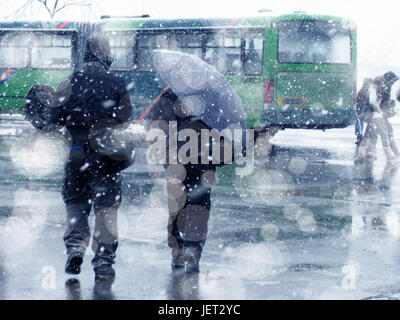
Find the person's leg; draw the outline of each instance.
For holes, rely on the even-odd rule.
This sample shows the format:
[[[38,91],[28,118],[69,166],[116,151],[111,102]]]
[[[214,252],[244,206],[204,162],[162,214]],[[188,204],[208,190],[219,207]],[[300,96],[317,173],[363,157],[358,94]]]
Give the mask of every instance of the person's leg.
[[[80,267],[83,261],[84,255],[89,242],[90,232],[88,222],[88,217],[91,209],[91,205],[85,205],[81,203],[68,203],[66,208],[67,210],[67,228],[63,238],[67,251],[68,256],[65,268],[65,272],[71,274],[80,274]]]
[[[118,238],[117,221],[118,205],[95,210],[95,227],[92,245],[92,249],[96,256],[92,259],[92,264],[97,278],[104,278],[113,277],[115,273],[111,265],[115,263],[116,251],[118,247]]]
[[[90,194],[86,182],[88,177],[77,168],[74,165],[68,164],[65,170],[65,175],[62,193],[64,201],[66,205],[67,221],[67,227],[63,238],[67,251],[68,258],[65,270],[67,273],[76,274],[80,274],[80,266],[83,260],[84,255],[90,239],[90,231],[88,223],[88,217],[91,211]]]
[[[211,190],[212,186],[215,182],[215,171],[216,169],[214,165],[185,165],[186,176],[181,183],[181,188],[169,184],[167,185],[169,202],[178,195],[178,202],[182,199],[186,198],[183,207],[176,211],[170,210],[170,214],[168,229],[168,243],[172,250],[172,270],[185,268],[186,272],[199,272],[199,262],[207,236],[209,213],[211,206]],[[184,197],[175,191],[179,189],[183,190],[185,195]]]
[[[116,251],[118,247],[118,232],[117,219],[118,209],[121,202],[121,173],[113,173],[97,171],[92,188],[94,202],[95,218],[95,225],[92,246],[95,256],[92,261],[92,264],[97,278],[104,278],[113,277],[115,273],[112,266],[115,262]]]
[[[380,136],[384,152],[387,159],[389,161],[393,160],[395,156],[394,155],[390,148],[389,141],[389,137],[387,131],[387,127],[384,119],[382,118],[383,119],[378,119],[377,124],[377,134]]]
[[[370,121],[365,124],[366,128],[365,127],[365,132],[362,137],[359,145],[356,151],[357,161],[363,160],[366,158],[367,154],[367,147],[371,138],[373,134],[373,125],[371,121]]]
[[[179,211],[184,208],[187,200],[186,190],[184,182],[188,176],[185,167],[180,164],[171,164],[164,166],[166,172],[167,184],[167,194],[169,218],[167,227],[168,233],[168,245],[172,250],[171,254],[174,261],[180,258],[183,245],[183,239],[177,226],[177,219]],[[183,262],[178,263],[183,266]]]
[[[356,142],[357,147],[358,147],[361,141],[362,134],[363,130],[363,125],[362,127],[363,122],[360,119],[360,118],[356,116],[355,128]]]
[[[67,218],[67,228],[64,235],[63,239],[67,249],[67,254],[70,255],[75,253],[79,253],[84,254],[89,242],[90,236],[90,232],[88,222],[88,217],[92,206],[86,203],[89,201],[85,200],[86,204],[70,202],[66,204]]]
[[[365,138],[363,142],[363,144],[365,147],[364,153],[366,158],[367,157],[374,158],[376,154],[376,146],[378,137],[378,133],[379,125],[376,119],[371,119],[371,120],[368,124],[366,130]]]
[[[391,149],[395,155],[400,155],[395,141],[394,138],[393,128],[389,120],[390,119],[384,118],[387,135],[388,135],[389,143]]]
[[[360,150],[365,150],[365,147],[363,147],[364,133],[364,121],[361,121],[357,116],[356,131],[355,129],[356,139],[356,143],[355,141],[356,146],[355,155],[355,163],[359,162],[364,156],[365,158],[365,154],[360,156],[361,153]],[[357,129],[359,126],[359,130]]]

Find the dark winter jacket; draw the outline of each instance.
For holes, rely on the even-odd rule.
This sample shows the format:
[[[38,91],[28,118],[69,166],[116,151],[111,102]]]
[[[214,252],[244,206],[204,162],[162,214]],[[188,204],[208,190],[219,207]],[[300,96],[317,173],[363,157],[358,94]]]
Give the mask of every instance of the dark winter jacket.
[[[170,88],[164,92],[158,101],[154,105],[146,117],[146,129],[149,130],[155,128],[161,129],[166,134],[166,145],[168,151],[169,149],[169,125],[176,121],[176,131],[177,133],[186,128],[191,128],[197,130],[199,135],[201,129],[209,129],[202,121],[194,119],[195,117],[185,114],[181,108],[183,105],[174,92]],[[179,141],[175,147],[178,149],[186,142]],[[168,156],[169,152],[167,152],[167,163],[170,163]],[[198,149],[200,151],[200,144]]]
[[[81,70],[76,71],[61,82],[57,90],[57,98],[60,105],[56,110],[53,116],[53,122],[57,123],[66,127],[71,135],[73,148],[78,148],[82,146],[87,149],[91,146],[88,142],[90,136],[106,128],[111,127],[111,128],[124,123],[131,119],[132,109],[126,86],[125,80],[118,76],[108,69],[112,61],[108,42],[103,43],[97,39],[89,39],[86,47],[85,54],[84,64]]]
[[[86,141],[90,129],[97,124],[102,122],[108,125],[123,123],[131,119],[132,109],[124,80],[110,72],[100,62],[86,62],[82,69],[63,80],[57,90],[57,94],[58,102],[62,103],[59,109],[57,122],[67,128],[70,132],[74,140],[73,145],[80,145]]]

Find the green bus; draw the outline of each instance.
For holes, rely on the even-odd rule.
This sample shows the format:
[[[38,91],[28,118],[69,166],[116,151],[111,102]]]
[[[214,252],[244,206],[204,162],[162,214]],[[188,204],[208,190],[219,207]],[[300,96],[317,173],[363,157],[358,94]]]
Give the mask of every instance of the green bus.
[[[0,22],[0,105],[2,113],[23,113],[24,97],[31,86],[37,83],[47,84],[57,87],[60,80],[82,65],[82,49],[87,37],[96,32],[103,32],[109,36],[114,58],[111,68],[126,78],[134,111],[133,118],[138,119],[146,109],[166,87],[153,68],[151,51],[155,49],[176,50],[199,56],[223,74],[241,98],[247,115],[247,127],[262,130],[273,127],[280,128],[310,128],[321,129],[345,127],[355,122],[354,99],[356,92],[356,27],[352,21],[338,17],[294,13],[289,15],[207,19],[153,19],[146,17],[104,17],[95,23],[64,21],[30,22]]]

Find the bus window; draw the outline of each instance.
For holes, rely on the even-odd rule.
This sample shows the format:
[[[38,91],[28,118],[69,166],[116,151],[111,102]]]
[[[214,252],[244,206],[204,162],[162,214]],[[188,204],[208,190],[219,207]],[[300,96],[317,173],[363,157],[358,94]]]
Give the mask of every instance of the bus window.
[[[28,66],[28,44],[30,41],[30,34],[26,33],[20,33],[22,34],[14,33],[5,33],[0,36],[0,68],[20,68]]]
[[[32,43],[31,50],[32,57],[31,66],[32,68],[59,69],[67,69],[71,67],[71,35],[52,34],[42,33],[36,33],[32,38]]]
[[[282,63],[300,63],[323,64],[351,64],[351,45],[350,32],[342,28],[341,24],[333,21],[305,20],[292,20],[290,21],[281,21],[278,25],[278,33],[279,37],[278,46],[278,61]]]
[[[178,32],[172,31],[168,33],[153,33],[145,34],[143,33],[138,35],[138,45],[137,68],[142,71],[153,71],[151,51],[157,49],[166,49],[183,52],[201,57],[202,55],[202,46],[203,36],[201,33],[183,32]]]
[[[113,62],[111,68],[115,70],[128,70],[132,69],[134,61],[134,52],[133,50],[135,35],[133,32],[129,33],[111,32],[108,36],[110,43],[111,51],[113,58]]]
[[[179,51],[200,57],[202,56],[202,47],[203,35],[199,33],[192,33],[186,32],[184,33],[175,33],[171,39],[169,49]]]
[[[263,45],[264,36],[261,32],[253,33],[248,33],[245,37],[244,60],[243,69],[244,73],[248,75],[252,75],[261,74],[262,70]]]
[[[217,70],[223,74],[241,74],[241,37],[239,31],[221,31],[211,35],[208,40],[206,44],[205,61],[210,64],[214,66]]]
[[[141,33],[143,34],[138,34],[138,45],[137,64],[137,68],[141,71],[153,71],[153,65],[151,51],[157,49],[168,49],[168,36],[165,32],[164,34],[154,33],[145,34]]]

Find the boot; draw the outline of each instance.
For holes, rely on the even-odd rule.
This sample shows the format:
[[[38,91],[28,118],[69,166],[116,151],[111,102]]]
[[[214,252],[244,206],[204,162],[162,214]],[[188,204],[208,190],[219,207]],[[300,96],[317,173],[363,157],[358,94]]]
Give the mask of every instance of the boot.
[[[176,248],[173,248],[171,253],[172,257],[171,267],[172,271],[184,270],[185,264],[183,257],[183,248],[180,246]]]
[[[94,268],[95,276],[95,281],[102,280],[109,280],[113,281],[115,278],[115,270],[113,269],[111,264],[103,264],[99,266],[97,266]]]
[[[179,248],[172,252],[172,257],[173,255],[171,266],[173,271],[177,271],[181,270],[187,273],[199,273],[199,263],[201,256],[202,250],[197,247],[188,246],[190,247],[185,247]]]
[[[201,249],[196,247],[185,247],[184,250],[183,255],[185,263],[185,269],[186,273],[198,273],[199,271],[199,263],[201,256]]]
[[[79,254],[70,254],[68,258],[66,263],[65,270],[66,273],[75,275],[79,274],[81,270],[80,267],[83,261],[83,255]]]

